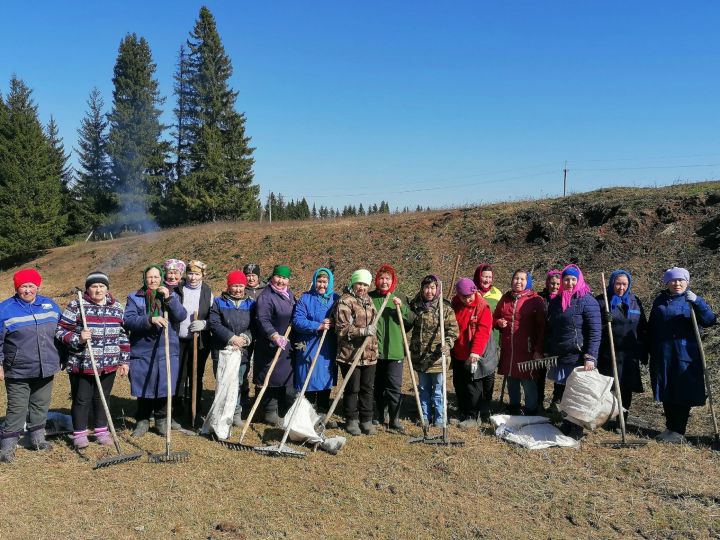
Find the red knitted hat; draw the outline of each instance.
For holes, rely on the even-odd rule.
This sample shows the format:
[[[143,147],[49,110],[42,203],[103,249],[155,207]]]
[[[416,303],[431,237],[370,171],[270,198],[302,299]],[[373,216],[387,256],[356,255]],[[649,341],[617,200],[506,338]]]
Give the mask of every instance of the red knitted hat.
[[[19,271],[15,273],[13,277],[14,287],[16,290],[22,285],[26,283],[32,283],[39,287],[40,287],[42,280],[40,273],[36,270],[31,268],[27,268]]]
[[[230,287],[235,284],[247,285],[247,278],[244,273],[240,270],[235,270],[228,273],[227,278],[227,286]]]

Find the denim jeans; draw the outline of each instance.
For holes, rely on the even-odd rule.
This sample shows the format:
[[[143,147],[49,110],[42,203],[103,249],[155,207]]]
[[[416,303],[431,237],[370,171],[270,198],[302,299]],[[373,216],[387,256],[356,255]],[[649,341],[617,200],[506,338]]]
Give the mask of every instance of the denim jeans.
[[[442,373],[427,373],[419,372],[419,390],[422,410],[424,418],[429,422],[443,422],[443,377]],[[431,401],[434,411],[434,415],[431,415]]]
[[[517,379],[508,375],[507,380],[507,385],[510,405],[520,405],[521,398],[520,389],[521,385],[525,396],[525,411],[535,411],[538,405],[537,382],[533,379]]]

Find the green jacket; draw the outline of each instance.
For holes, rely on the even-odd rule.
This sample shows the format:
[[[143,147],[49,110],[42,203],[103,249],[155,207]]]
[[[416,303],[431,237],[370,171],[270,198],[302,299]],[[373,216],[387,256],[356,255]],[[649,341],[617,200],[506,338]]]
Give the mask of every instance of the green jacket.
[[[389,293],[389,299],[377,325],[378,355],[378,360],[402,361],[405,356],[403,339],[396,308],[393,302],[393,298],[396,297],[402,301],[401,311],[404,324],[407,331],[411,327],[415,319],[415,315],[409,308],[407,297],[401,293]],[[383,303],[385,297],[375,290],[369,293],[375,307],[378,311]]]

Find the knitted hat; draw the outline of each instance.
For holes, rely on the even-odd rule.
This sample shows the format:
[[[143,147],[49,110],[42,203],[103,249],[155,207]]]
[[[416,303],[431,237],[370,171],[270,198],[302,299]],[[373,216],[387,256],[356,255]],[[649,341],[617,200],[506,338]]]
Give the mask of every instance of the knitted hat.
[[[260,276],[261,274],[261,270],[259,265],[254,263],[248,263],[250,264],[246,264],[243,268],[243,272],[247,275],[248,274],[254,274]]]
[[[14,274],[13,278],[14,288],[17,289],[22,285],[26,283],[33,283],[39,288],[42,282],[42,278],[40,274],[37,270],[31,268],[27,268],[19,271]]]
[[[562,272],[562,277],[568,276],[569,275],[574,277],[579,278],[580,274],[580,270],[574,265],[568,265],[570,266],[565,267]]]
[[[91,285],[99,283],[104,285],[109,288],[109,280],[108,276],[104,273],[99,271],[93,271],[86,277],[85,286],[86,291]]]
[[[187,268],[187,272],[194,272],[202,274],[204,277],[207,265],[201,261],[197,260],[193,260],[188,263]]]
[[[174,269],[179,270],[182,275],[185,271],[186,265],[182,260],[176,259],[169,259],[164,262],[163,268],[164,266],[165,271]]]
[[[358,269],[352,273],[350,280],[350,284],[351,288],[355,283],[361,283],[365,284],[369,286],[372,281],[372,274],[368,270],[364,269]]]
[[[289,267],[285,265],[277,265],[273,268],[272,275],[275,276],[279,276],[288,279],[291,277],[291,271]]]
[[[677,267],[672,267],[664,272],[663,278],[663,282],[666,286],[671,280],[680,279],[690,282],[690,277],[688,269]]]
[[[234,270],[229,272],[227,276],[227,284],[228,288],[233,285],[238,284],[247,285],[247,279],[244,272],[238,270]]]
[[[459,296],[467,296],[473,294],[478,290],[475,284],[472,279],[466,278],[460,278],[456,284],[456,290]]]

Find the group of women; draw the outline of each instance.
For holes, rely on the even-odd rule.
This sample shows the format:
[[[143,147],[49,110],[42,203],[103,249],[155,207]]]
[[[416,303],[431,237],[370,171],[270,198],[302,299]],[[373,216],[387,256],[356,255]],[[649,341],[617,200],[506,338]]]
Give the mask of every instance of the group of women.
[[[511,414],[538,414],[544,411],[545,378],[554,381],[551,410],[561,398],[569,374],[578,367],[612,375],[608,328],[612,328],[623,404],[629,409],[633,392],[642,392],[640,365],[649,362],[654,398],[663,403],[667,429],[657,437],[659,441],[683,442],[691,407],[705,404],[704,374],[689,312],[694,309],[698,323],[705,328],[716,323],[716,316],[704,300],[688,289],[689,271],[674,267],[663,273],[664,290],[655,298],[648,318],[632,287],[632,274],[622,269],[612,273],[607,291],[610,311],[605,311],[602,295],[595,299],[576,264],[547,272],[544,291],[535,293],[530,270],[516,269],[504,294],[496,287],[493,267],[480,264],[472,278],[459,278],[451,301],[444,299],[441,279],[433,273],[422,278],[412,299],[397,291],[398,274],[390,264],[383,264],[374,275],[367,269],[354,270],[346,287],[336,292],[333,270],[318,267],[308,290],[296,298],[289,285],[292,275],[289,266],[276,265],[265,283],[256,263],[228,273],[225,290],[216,298],[205,281],[206,264],[172,259],[144,269],[140,288],[128,295],[124,308],[111,293],[109,277],[100,271],[88,274],[82,299],[72,299],[63,313],[53,300],[38,294],[43,278],[32,268],[14,274],[15,295],[0,303],[0,375],[7,391],[7,412],[0,436],[0,462],[12,462],[19,437],[27,430],[31,449],[48,450],[45,427],[55,373],[63,366],[69,373],[72,398],[73,445],[80,451],[93,439],[100,445],[112,445],[99,392],[109,396],[116,376],[129,376],[132,395],[137,398],[136,424],[132,436],[144,437],[153,418],[156,431],[163,434],[168,423],[167,398],[169,391],[179,415],[170,424],[177,429],[193,407],[202,415],[202,374],[209,354],[216,374],[223,348],[241,352],[239,389],[233,424],[242,426],[249,368],[257,391],[266,382],[259,421],[279,426],[309,374],[312,361],[318,357],[305,395],[321,414],[328,411],[339,368],[344,378],[350,374],[342,399],[347,433],[373,435],[379,423],[403,433],[400,410],[406,342],[419,388],[423,422],[439,426],[449,422],[469,429],[489,420],[496,371],[505,378]],[[443,416],[443,359],[452,370],[458,413],[452,420]],[[557,362],[547,369],[521,370],[522,362],[557,356]],[[91,347],[102,387],[96,387],[90,356]],[[578,428],[563,422],[563,432],[579,437]],[[193,350],[198,350],[198,372],[192,373]],[[167,380],[165,361],[169,357],[172,376]]]

